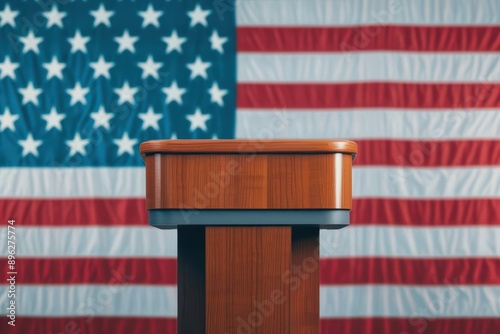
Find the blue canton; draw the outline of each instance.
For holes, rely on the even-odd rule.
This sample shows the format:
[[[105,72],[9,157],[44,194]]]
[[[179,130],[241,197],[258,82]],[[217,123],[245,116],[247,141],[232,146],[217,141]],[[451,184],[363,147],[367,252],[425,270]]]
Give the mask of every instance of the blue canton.
[[[140,142],[151,139],[180,138],[233,138],[235,128],[236,74],[235,11],[225,11],[222,16],[212,1],[171,1],[159,0],[137,1],[28,1],[0,1],[0,148],[0,167],[32,167],[143,166],[138,150]]]

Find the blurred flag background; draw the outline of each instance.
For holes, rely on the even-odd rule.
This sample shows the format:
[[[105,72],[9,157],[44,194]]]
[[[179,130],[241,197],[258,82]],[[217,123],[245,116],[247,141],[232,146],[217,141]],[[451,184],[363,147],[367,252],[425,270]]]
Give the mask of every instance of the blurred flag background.
[[[166,138],[346,138],[358,141],[359,153],[354,166],[354,201],[350,228],[321,233],[321,333],[447,333],[500,334],[500,0],[235,0],[12,1],[0,0],[0,158],[1,268],[7,273],[7,219],[16,219],[17,318],[15,327],[7,326],[7,282],[0,284],[1,333],[176,333],[176,231],[161,231],[148,227],[144,196],[144,170],[137,146],[144,140]]]

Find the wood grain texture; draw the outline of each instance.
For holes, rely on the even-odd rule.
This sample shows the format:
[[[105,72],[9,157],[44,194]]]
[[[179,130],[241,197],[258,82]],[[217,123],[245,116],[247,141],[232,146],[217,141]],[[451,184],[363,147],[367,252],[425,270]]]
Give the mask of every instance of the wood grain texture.
[[[174,209],[178,208],[215,209],[350,209],[352,200],[352,155],[338,153],[326,154],[260,154],[256,155],[240,154],[158,154],[146,156],[146,199],[147,209]]]
[[[336,153],[357,154],[357,145],[355,142],[346,140],[316,140],[312,139],[310,140],[152,140],[141,143],[140,150],[142,156],[157,153],[249,153],[253,154],[270,153]]]
[[[255,227],[241,226],[223,227],[181,226],[178,230],[178,332],[182,334],[187,333],[285,333],[306,334],[319,333],[319,227],[302,226],[286,227]]]
[[[253,333],[278,334],[290,332],[290,287],[283,278],[284,273],[290,271],[291,259],[291,227],[206,227],[206,296],[207,304],[206,333]]]
[[[319,231],[317,227],[293,226],[224,226],[216,227],[194,226],[180,226],[178,232],[178,333],[319,333],[319,267],[318,258]],[[271,141],[267,142],[243,141],[154,141],[141,144],[141,148],[146,164],[146,209],[351,209],[352,195],[352,161],[357,150],[356,143],[345,141]]]

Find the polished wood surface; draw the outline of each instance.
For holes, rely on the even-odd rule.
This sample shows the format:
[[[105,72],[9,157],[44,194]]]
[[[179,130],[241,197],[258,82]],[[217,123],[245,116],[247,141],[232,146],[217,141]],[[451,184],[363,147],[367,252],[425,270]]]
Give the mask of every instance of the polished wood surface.
[[[147,209],[173,208],[220,209],[351,209],[352,197],[352,155],[339,153],[322,154],[261,154],[257,155],[223,154],[155,154],[146,156],[146,193]]]
[[[322,139],[320,140],[152,140],[141,143],[140,147],[140,151],[142,155],[158,153],[251,153],[255,154],[266,153],[336,153],[357,154],[357,145],[355,142],[346,140],[326,140]]]
[[[319,229],[315,227],[237,227],[233,226],[221,227],[185,226],[179,228],[178,247],[178,334],[207,333],[318,334],[319,328]]]
[[[291,227],[206,227],[206,260],[207,333],[247,333],[278,334],[290,332],[290,313],[289,309],[290,287],[282,277],[285,273],[291,269]]]
[[[303,226],[238,226],[237,217],[232,226],[178,226],[178,332],[182,334],[201,333],[228,333],[311,334],[319,332],[319,227]],[[356,143],[346,141],[316,140],[306,141],[227,141],[180,140],[176,141],[152,141],[141,144],[141,149],[146,165],[146,209],[351,209],[352,195],[352,161],[357,151]]]

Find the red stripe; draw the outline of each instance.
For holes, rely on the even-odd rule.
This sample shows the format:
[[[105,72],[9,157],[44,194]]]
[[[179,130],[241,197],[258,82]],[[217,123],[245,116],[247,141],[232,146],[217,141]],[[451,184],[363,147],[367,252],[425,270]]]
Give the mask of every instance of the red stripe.
[[[341,334],[376,334],[385,333],[408,334],[435,333],[493,334],[500,332],[500,318],[436,318],[420,313],[415,313],[414,317],[404,318],[353,318],[321,319],[321,334],[328,334],[334,333]],[[176,319],[170,318],[116,317],[76,317],[58,318],[54,317],[46,318],[17,316],[16,321],[16,327],[7,325],[7,318],[0,322],[0,332],[15,334],[63,334],[106,333],[139,334],[145,333],[152,334],[175,334],[177,330]]]
[[[144,198],[122,198],[106,199],[102,198],[88,199],[81,199],[0,199],[0,212],[4,212],[5,216],[16,220],[16,224],[21,225],[44,225],[60,226],[103,225],[107,226],[112,225],[124,225],[128,226],[139,225],[148,225],[148,219]]]
[[[424,199],[358,198],[353,200],[353,209],[351,213],[351,223],[358,225],[372,225],[431,226],[500,225],[500,199]],[[7,217],[15,218],[17,226],[121,226],[144,226],[148,224],[147,213],[143,199],[71,199],[66,200],[56,199],[1,199],[0,204],[0,211]],[[123,210],[114,210],[116,206],[127,208]]]
[[[380,258],[327,258],[321,260],[321,284],[397,284],[440,285],[449,283],[458,284],[500,284],[500,259],[492,258],[438,259]],[[121,259],[91,258],[18,258],[16,263],[18,271],[17,283],[22,284],[129,284],[172,285],[176,284],[177,263],[175,258],[125,258]],[[7,261],[3,261],[3,267],[4,272],[8,272]]]
[[[158,284],[162,285],[167,284],[175,285],[177,282],[177,262],[175,258],[53,258],[22,258],[17,258],[16,265],[17,273],[16,282],[22,284]],[[0,267],[3,267],[3,272],[9,272],[6,259]]]
[[[15,327],[7,325],[8,318],[4,315],[0,324],[0,332],[12,334],[105,334],[117,333],[124,334],[173,334],[177,333],[177,322],[175,318],[118,317],[101,317],[94,315],[79,317],[38,317],[16,316]]]
[[[407,140],[355,140],[358,145],[358,154],[353,165],[371,166],[369,165],[399,166],[412,168],[419,167],[439,167],[462,166],[495,166],[500,165],[500,140],[457,140],[429,141]]]
[[[363,198],[353,200],[353,207],[351,213],[351,223],[358,225],[388,225],[411,226],[447,226],[454,227],[459,226],[500,225],[500,199],[459,199],[439,200],[425,199],[421,200],[392,198],[383,199]]]
[[[237,108],[244,108],[269,109],[273,108],[304,109],[366,108],[386,107],[391,108],[423,108],[427,109],[446,108],[458,108],[463,110],[469,108],[497,108],[500,104],[500,85],[489,83],[462,83],[452,84],[448,83],[438,84],[431,83],[365,82],[358,83],[328,84],[301,83],[297,84],[271,83],[273,84],[238,83],[238,93]]]
[[[500,258],[430,259],[388,258],[327,258],[320,261],[321,272],[320,279],[322,284],[390,284],[435,285],[457,284],[461,285],[472,284],[500,284]]]
[[[329,334],[333,333],[338,334],[380,334],[384,333],[405,334],[420,334],[424,333],[435,334],[489,334],[500,333],[500,318],[436,318],[422,310],[415,310],[415,314],[411,317],[395,318],[353,318],[321,319],[321,334]]]
[[[459,51],[470,52],[500,52],[500,26],[392,26],[373,25],[369,26],[345,27],[237,27],[237,52],[342,52],[384,50],[399,51],[414,51],[419,52],[424,51],[455,52]]]

